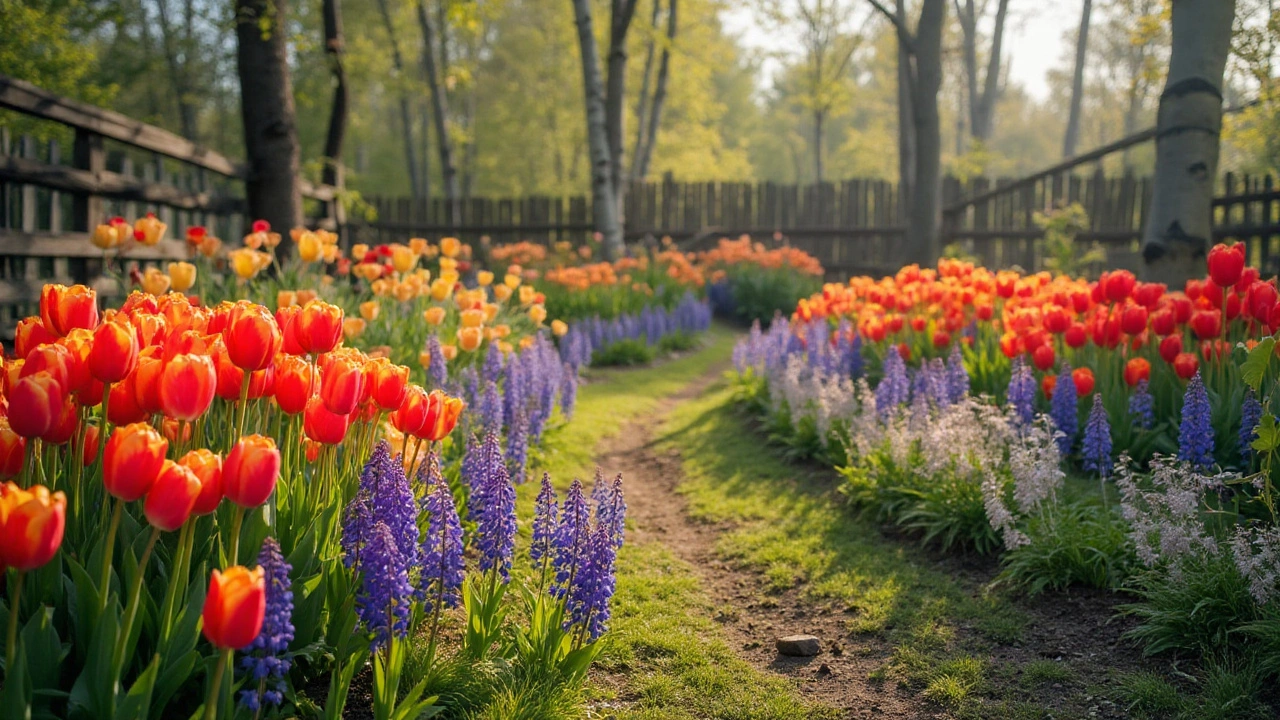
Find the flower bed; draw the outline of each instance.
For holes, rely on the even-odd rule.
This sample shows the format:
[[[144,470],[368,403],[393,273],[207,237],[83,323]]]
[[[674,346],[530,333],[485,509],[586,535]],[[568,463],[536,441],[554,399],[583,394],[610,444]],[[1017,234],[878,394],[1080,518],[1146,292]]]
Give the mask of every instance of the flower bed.
[[[1280,324],[1280,293],[1244,264],[1243,246],[1217,246],[1209,256],[1209,275],[1176,292],[1117,270],[1093,283],[1044,273],[1027,276],[943,260],[937,271],[908,267],[889,279],[854,278],[800,301],[791,319],[777,318],[766,333],[757,326],[735,351],[739,398],[760,414],[770,434],[794,454],[823,458],[840,467],[851,507],[945,549],[1001,553],[1004,583],[1032,593],[1079,584],[1135,590],[1140,600],[1128,609],[1142,620],[1130,636],[1148,651],[1187,650],[1211,662],[1247,663],[1262,678],[1280,671],[1280,537],[1275,506],[1273,460],[1280,442],[1273,413],[1277,377],[1273,333]]]
[[[544,475],[528,541],[517,541],[516,486],[525,481],[543,434],[572,417],[583,342],[592,334],[555,321],[547,333],[544,299],[512,268],[500,279],[471,264],[471,250],[457,240],[360,249],[346,259],[331,234],[295,230],[297,256],[266,274],[278,237],[259,225],[230,253],[197,228],[187,232],[193,260],[143,272],[124,270],[129,245],[158,243],[165,230],[154,218],[104,224],[93,236],[111,264],[142,287],[117,308],[100,312],[93,289],[46,285],[39,315],[18,324],[13,359],[6,362],[0,444],[0,568],[7,593],[0,615],[6,634],[2,707],[25,709],[34,717],[251,716],[341,716],[347,703],[367,705],[378,719],[479,711],[501,691],[518,703],[574,698],[607,630],[615,554],[622,545],[625,510],[621,479],[598,477],[590,489],[575,480],[561,501]],[[696,299],[671,312],[643,309],[650,326],[697,331],[707,324]],[[355,676],[368,676],[369,699],[348,699]]]

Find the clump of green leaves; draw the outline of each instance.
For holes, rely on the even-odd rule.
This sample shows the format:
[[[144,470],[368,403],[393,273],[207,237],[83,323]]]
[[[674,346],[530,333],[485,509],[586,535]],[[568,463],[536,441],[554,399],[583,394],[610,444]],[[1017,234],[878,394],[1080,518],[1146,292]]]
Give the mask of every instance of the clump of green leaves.
[[[1106,251],[1095,241],[1083,253],[1076,241],[1078,236],[1089,229],[1089,220],[1087,212],[1078,202],[1042,213],[1037,212],[1032,220],[1044,231],[1043,252],[1043,265],[1046,270],[1072,276],[1081,276],[1092,266],[1106,262]]]

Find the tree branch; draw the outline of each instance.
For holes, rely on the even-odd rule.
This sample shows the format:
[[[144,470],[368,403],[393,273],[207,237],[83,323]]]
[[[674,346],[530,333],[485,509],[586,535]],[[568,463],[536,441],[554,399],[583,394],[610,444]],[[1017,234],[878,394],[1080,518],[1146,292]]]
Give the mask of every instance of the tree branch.
[[[909,30],[901,20],[878,0],[868,0],[869,3],[889,20],[896,29],[899,41],[910,55],[915,53],[914,44],[914,39]]]

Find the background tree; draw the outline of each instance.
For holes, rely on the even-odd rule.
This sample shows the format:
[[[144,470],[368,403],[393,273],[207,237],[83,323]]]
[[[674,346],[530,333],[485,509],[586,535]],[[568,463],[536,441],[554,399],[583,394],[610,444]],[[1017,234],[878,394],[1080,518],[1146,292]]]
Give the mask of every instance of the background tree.
[[[962,36],[970,137],[984,145],[991,135],[995,110],[1002,88],[1000,80],[1003,60],[1003,40],[1008,11],[1009,0],[998,0],[992,30],[985,71],[980,71],[979,58],[980,31],[979,24],[985,14],[974,0],[954,0]]]
[[[1069,114],[1063,142],[1063,158],[1069,158],[1075,155],[1080,132],[1081,110],[1084,97],[1084,82],[1089,32],[1092,10],[1092,0],[1083,0],[1080,23],[1076,38],[1075,59],[1071,89]]]
[[[604,85],[594,30],[591,4],[590,0],[573,0],[580,49],[591,172],[591,184],[596,231],[602,234],[603,251],[606,259],[612,260],[623,255],[623,237],[618,215],[618,208],[613,183],[613,172]]]

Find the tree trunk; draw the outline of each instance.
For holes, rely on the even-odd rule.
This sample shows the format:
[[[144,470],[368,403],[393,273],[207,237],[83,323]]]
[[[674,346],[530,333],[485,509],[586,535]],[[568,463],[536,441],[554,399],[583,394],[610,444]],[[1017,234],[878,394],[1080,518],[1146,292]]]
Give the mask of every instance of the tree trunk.
[[[1236,0],[1175,0],[1172,5],[1172,38],[1169,71],[1159,105],[1157,123],[1156,156],[1152,202],[1143,238],[1144,278],[1179,288],[1186,279],[1203,273],[1203,262],[1212,238],[1212,200],[1216,178],[1222,117],[1222,83],[1226,60],[1230,47]]]
[[[957,0],[955,4],[961,33],[967,96],[967,103],[970,131],[976,134],[978,109],[981,102],[979,86],[977,51],[977,16],[974,0],[965,0],[964,6]],[[962,117],[964,113],[957,111],[957,117]],[[963,143],[958,137],[957,148]],[[957,120],[958,127],[962,127],[962,121]]]
[[[984,143],[989,139],[993,130],[993,123],[995,111],[1001,92],[1000,77],[1004,27],[1007,18],[1008,0],[999,0],[993,31],[992,43],[982,90],[971,118],[970,130],[972,137]]]
[[[915,77],[913,99],[913,117],[916,140],[915,184],[912,190],[912,199],[905,246],[908,261],[927,267],[936,263],[940,253],[939,241],[941,173],[941,140],[938,95],[942,81],[942,35],[945,24],[946,0],[923,0],[915,37]]]
[[[1063,157],[1068,158],[1075,156],[1079,134],[1084,88],[1084,75],[1087,51],[1088,36],[1092,4],[1092,0],[1084,0],[1076,47],[1074,70],[1068,122],[1064,138]]]
[[[647,45],[646,54],[636,111],[637,125],[636,136],[632,154],[631,173],[630,177],[632,181],[638,182],[643,180],[643,176],[637,174],[638,165],[644,140],[646,136],[647,113],[656,47],[656,37],[658,32],[661,4],[660,0],[654,0],[651,22],[651,36]]]
[[[602,234],[603,252],[606,260],[614,260],[622,256],[624,251],[623,235],[618,220],[618,206],[611,181],[613,176],[606,116],[604,82],[601,75],[599,54],[594,33],[591,0],[571,0],[574,8],[582,64],[587,133],[590,156],[594,220],[597,231]]]
[[[655,145],[665,99],[669,73],[670,56],[677,31],[677,12],[678,0],[669,0],[667,23],[667,41],[662,51],[655,83],[655,90],[650,109],[650,117],[646,124],[647,137],[641,152],[633,161],[636,167],[635,176],[641,179],[647,177]]]
[[[345,72],[342,62],[344,41],[340,0],[323,0],[323,8],[325,39],[325,48],[334,82],[334,95],[324,149],[325,164],[322,174],[322,183],[339,188],[344,186],[344,171],[342,161],[342,148],[347,126],[348,100]]]
[[[823,149],[822,145],[823,137],[824,111],[820,109],[814,110],[814,158],[815,180],[816,184],[821,184],[823,180]]]
[[[618,204],[619,222],[623,223],[622,213],[625,182],[623,175],[625,135],[624,131],[626,66],[628,57],[626,46],[626,37],[638,0],[612,0],[612,7],[610,27],[610,43],[606,84],[606,119],[611,165],[611,184]]]
[[[900,35],[898,41],[898,62],[897,69],[899,177],[899,194],[902,201],[903,212],[909,214],[916,174],[916,141],[914,128],[913,87],[912,62],[909,45]],[[897,0],[894,19],[904,28],[908,20],[905,7],[905,0]]]
[[[442,83],[438,75],[435,51],[436,43],[432,26],[423,0],[419,0],[417,8],[419,24],[423,37],[424,48],[422,54],[423,71],[426,77],[431,95],[432,114],[437,138],[438,152],[448,220],[451,225],[455,225],[460,221],[459,192],[457,172],[452,153],[452,142],[448,132],[447,119],[448,109]]]
[[[399,89],[399,108],[404,140],[404,149],[412,196],[425,198],[426,194],[420,182],[417,164],[417,153],[414,140],[409,97],[402,84]],[[401,52],[395,30],[386,0],[378,0],[379,10],[389,38],[393,64],[400,82],[403,83],[406,76]]]
[[[267,220],[275,230],[288,237],[288,230],[303,224],[303,209],[299,182],[300,150],[288,59],[287,39],[284,30],[288,21],[288,0],[236,0],[237,66],[241,89],[241,106],[248,171],[246,198],[250,218]],[[285,241],[278,252],[287,252],[289,243]]]
[[[192,140],[198,140],[197,115],[197,107],[192,98],[195,89],[190,87],[184,63],[179,63],[174,36],[176,32],[169,20],[167,0],[155,0],[161,32],[163,50],[169,70],[173,94],[177,104],[182,136]]]

